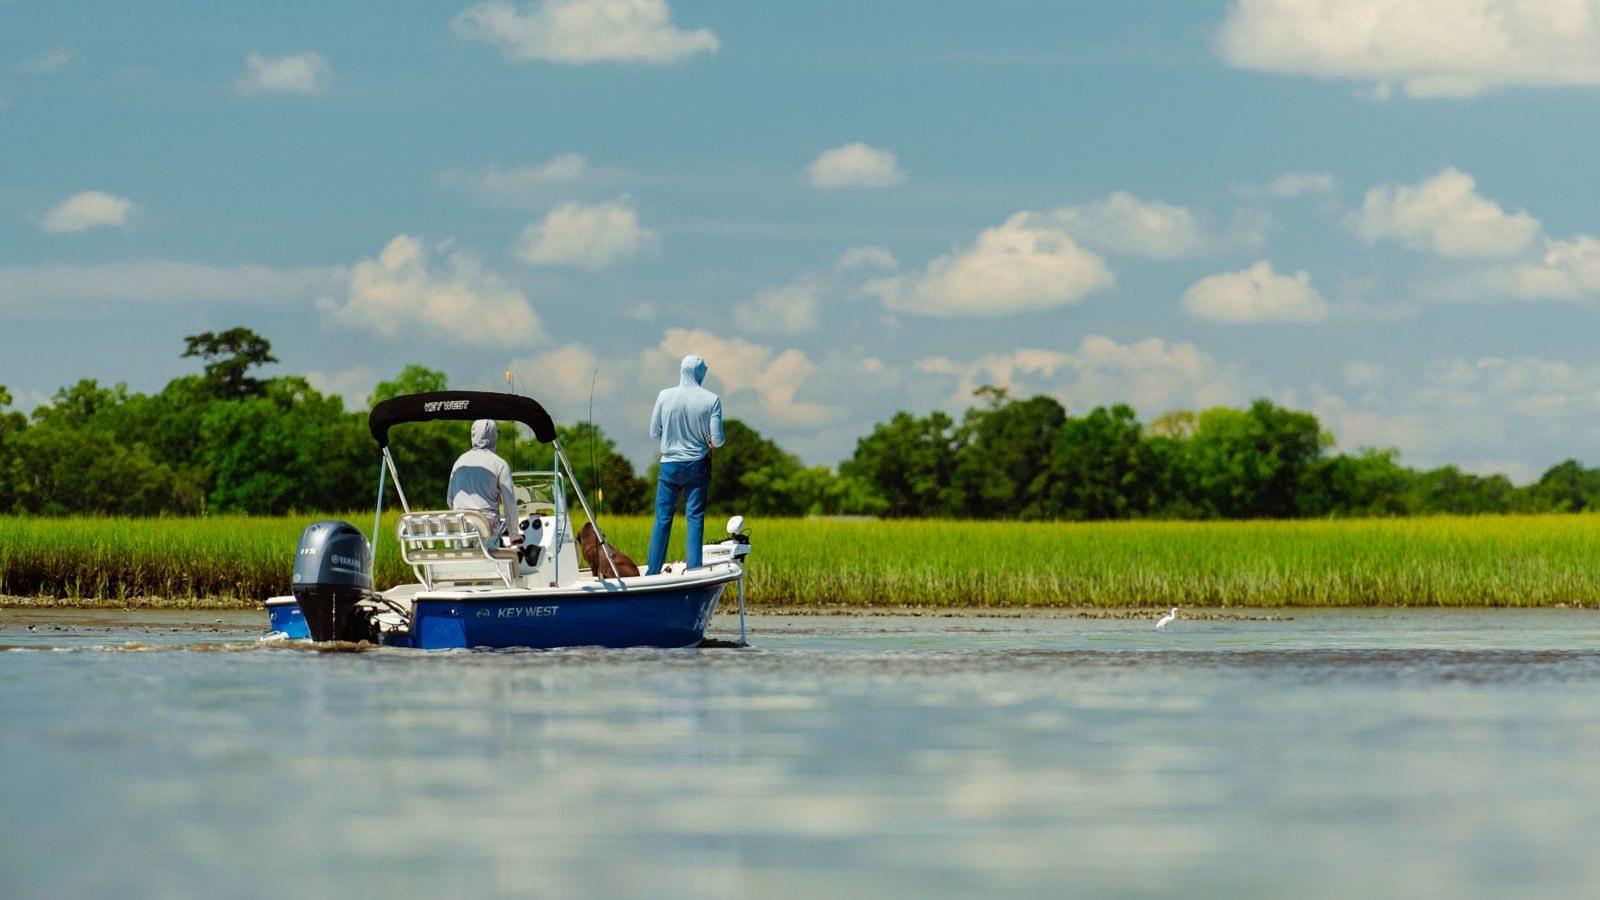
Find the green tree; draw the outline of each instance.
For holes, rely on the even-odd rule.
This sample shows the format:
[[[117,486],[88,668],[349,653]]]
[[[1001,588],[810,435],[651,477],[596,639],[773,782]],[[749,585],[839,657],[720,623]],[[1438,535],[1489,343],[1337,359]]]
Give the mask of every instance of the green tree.
[[[101,387],[95,379],[81,379],[73,385],[61,388],[54,394],[50,403],[37,408],[34,413],[35,422],[65,428],[76,428],[98,423],[101,417],[109,415],[120,405],[128,401],[128,392],[125,384],[120,383],[111,388]]]
[[[266,383],[262,396],[212,405],[201,421],[200,435],[212,509],[273,515],[299,510],[344,511],[369,507],[375,500],[376,456],[360,415],[346,414],[338,397],[324,397],[299,376],[276,378]]]
[[[192,514],[200,510],[201,495],[197,487],[178,478],[171,470],[150,459],[143,445],[127,446],[115,441],[112,436],[91,426],[75,428],[49,422],[28,428],[13,440],[16,504],[27,511],[48,515],[153,515],[165,512]]]
[[[958,455],[951,478],[950,511],[958,515],[976,518],[1046,518],[1049,514],[1051,459],[1058,435],[1066,418],[1066,411],[1056,399],[1039,395],[1025,400],[1007,401],[1005,390],[987,385],[974,393],[987,401],[987,408],[969,409],[958,437]]]
[[[797,515],[807,511],[802,498],[796,498],[787,491],[788,481],[800,467],[798,460],[739,419],[727,419],[724,423],[724,446],[713,450],[711,479],[709,487],[709,506],[713,511],[774,515]]]
[[[1048,507],[1052,515],[1075,519],[1118,519],[1149,514],[1156,506],[1159,477],[1156,455],[1146,437],[1133,409],[1121,404],[1109,408],[1098,407],[1085,417],[1067,419],[1058,433],[1050,460],[1051,477]]]
[[[441,391],[449,389],[447,375],[441,371],[417,364],[407,364],[394,380],[380,381],[374,388],[368,399],[369,408],[394,397],[417,393]]]
[[[1530,505],[1537,510],[1555,512],[1576,512],[1600,508],[1600,469],[1587,468],[1575,459],[1568,459],[1547,470],[1528,491]]]
[[[1516,501],[1516,488],[1505,476],[1499,475],[1486,477],[1464,472],[1455,466],[1445,466],[1420,473],[1413,478],[1409,490],[1409,508],[1419,512],[1458,514],[1466,515],[1510,512]]]
[[[1284,409],[1263,398],[1254,402],[1248,410],[1217,408],[1201,414],[1194,436],[1186,441],[1183,463],[1188,469],[1184,480],[1195,493],[1198,506],[1212,516],[1227,518],[1284,518],[1298,515],[1307,479],[1328,442],[1313,414]]]
[[[18,411],[6,411],[13,402],[13,397],[4,385],[0,385],[0,513],[19,509],[20,500],[17,489],[22,473],[16,459],[14,443],[28,427],[27,417]]]
[[[886,423],[877,424],[869,434],[859,439],[853,456],[840,465],[841,476],[869,497],[885,516],[898,518],[937,516],[947,507],[947,498],[956,461],[956,431],[954,421],[943,412],[936,411],[923,418],[899,411]]]
[[[401,425],[389,432],[390,449],[413,509],[433,509],[449,505],[446,495],[449,473],[456,457],[470,447],[470,423],[458,421],[434,421]],[[445,373],[417,364],[407,364],[395,379],[379,382],[368,399],[369,407],[396,396],[449,389]],[[511,442],[508,433],[498,448],[505,455]]]
[[[1416,473],[1398,464],[1398,450],[1365,448],[1353,455],[1341,454],[1322,459],[1315,465],[1302,499],[1300,513],[1305,515],[1360,516],[1397,516],[1412,512],[1408,491]]]
[[[596,492],[596,498],[603,491],[602,509],[620,514],[637,514],[648,510],[651,500],[648,484],[636,473],[630,460],[618,451],[615,444],[598,425],[590,422],[580,422],[565,428],[558,428],[563,447],[567,450],[574,469],[585,479],[585,487]]]
[[[147,398],[135,394],[117,413],[117,431],[127,439],[131,435],[138,435],[151,449],[152,455],[179,470],[199,474],[195,477],[203,477],[203,465],[200,459],[203,447],[199,439],[201,421],[214,404],[226,402],[215,398],[203,376],[189,375],[172,380],[159,392]]]
[[[278,362],[277,358],[271,355],[269,341],[246,328],[237,327],[221,332],[206,332],[186,337],[186,349],[183,358],[198,357],[205,361],[204,376],[215,397],[226,399],[240,399],[260,394],[262,383],[249,375],[250,370],[271,363]]]
[[[591,504],[604,497],[595,513],[638,514],[648,510],[653,496],[650,486],[636,473],[630,460],[618,451],[615,444],[597,424],[580,422],[570,426],[557,426],[557,433],[577,477]],[[514,459],[504,441],[500,449],[515,471],[548,471],[555,467],[553,449],[548,445],[540,444],[530,438],[517,440]],[[501,435],[509,434],[515,423],[501,423]],[[569,505],[577,505],[577,497],[570,497]]]

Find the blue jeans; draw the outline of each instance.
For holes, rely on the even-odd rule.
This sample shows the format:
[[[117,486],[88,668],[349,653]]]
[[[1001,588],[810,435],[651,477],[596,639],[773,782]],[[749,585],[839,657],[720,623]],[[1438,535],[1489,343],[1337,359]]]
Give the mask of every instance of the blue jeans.
[[[708,456],[698,460],[660,463],[656,499],[656,517],[650,544],[647,574],[659,574],[664,563],[674,515],[680,496],[684,498],[687,529],[686,564],[691,568],[702,566],[704,518],[712,463]]]

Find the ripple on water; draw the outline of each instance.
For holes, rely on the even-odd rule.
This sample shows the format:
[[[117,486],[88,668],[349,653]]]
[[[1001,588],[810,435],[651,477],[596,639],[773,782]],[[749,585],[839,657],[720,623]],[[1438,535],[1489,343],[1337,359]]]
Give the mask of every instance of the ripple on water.
[[[132,618],[126,623],[0,614],[0,647],[14,651],[0,661],[0,883],[21,896],[108,893],[265,895],[286,885],[330,893],[359,870],[364,892],[694,895],[698,898],[760,894],[1199,893],[1223,895],[1390,894],[1421,883],[1439,895],[1582,894],[1600,878],[1591,838],[1600,832],[1600,773],[1582,749],[1600,744],[1600,618],[1594,614],[1296,613],[1291,620],[1189,619],[1160,635],[1143,619],[752,619],[752,650],[423,652],[259,640],[260,614],[186,624],[180,617]],[[61,847],[95,847],[64,864]]]

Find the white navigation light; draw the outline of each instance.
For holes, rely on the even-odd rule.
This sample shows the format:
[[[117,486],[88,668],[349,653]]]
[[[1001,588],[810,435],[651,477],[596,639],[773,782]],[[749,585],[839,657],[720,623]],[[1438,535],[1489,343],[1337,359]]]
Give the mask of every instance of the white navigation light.
[[[743,529],[744,520],[742,515],[735,515],[728,520],[726,528],[729,535],[736,535],[741,533]]]

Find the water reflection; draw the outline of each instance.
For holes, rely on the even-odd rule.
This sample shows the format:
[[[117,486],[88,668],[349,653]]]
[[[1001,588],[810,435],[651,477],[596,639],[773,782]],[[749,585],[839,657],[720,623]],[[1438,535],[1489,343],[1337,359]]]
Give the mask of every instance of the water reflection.
[[[756,651],[479,653],[319,653],[255,645],[253,616],[193,627],[180,618],[93,623],[42,615],[0,618],[0,644],[69,649],[0,653],[0,895],[20,897],[104,892],[181,895],[373,892],[690,895],[1055,893],[1061,891],[1275,894],[1575,892],[1600,873],[1589,851],[1600,826],[1591,798],[1600,784],[1585,754],[1600,736],[1600,615],[1556,613],[1295,614],[1291,620],[1183,621],[1181,631],[1158,636],[1148,622],[1104,620],[758,619]]]

